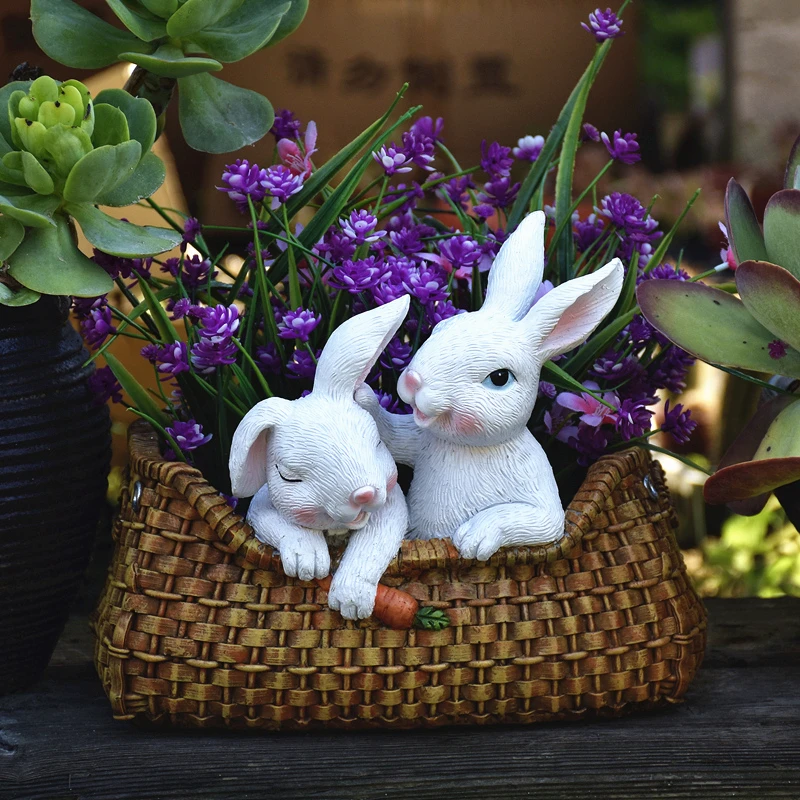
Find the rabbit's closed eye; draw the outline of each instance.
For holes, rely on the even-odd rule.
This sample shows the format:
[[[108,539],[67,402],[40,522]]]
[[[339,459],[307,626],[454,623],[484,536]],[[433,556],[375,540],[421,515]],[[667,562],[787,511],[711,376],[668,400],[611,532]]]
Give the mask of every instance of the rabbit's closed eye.
[[[290,476],[284,475],[280,467],[276,463],[276,469],[280,477],[286,482],[302,482],[302,478],[295,477],[287,471]]]
[[[492,371],[482,382],[483,385],[492,390],[505,389],[516,383],[516,378],[510,370],[506,368],[502,368]]]

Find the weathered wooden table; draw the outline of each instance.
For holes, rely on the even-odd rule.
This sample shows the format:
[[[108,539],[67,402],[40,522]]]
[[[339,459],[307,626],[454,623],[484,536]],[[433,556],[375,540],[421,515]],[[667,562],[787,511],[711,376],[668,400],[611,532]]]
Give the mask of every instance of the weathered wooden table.
[[[0,799],[5,800],[104,800],[182,798],[189,800],[327,798],[474,799],[547,798],[649,798],[800,799],[800,598],[768,600],[709,600],[710,640],[705,664],[685,703],[657,713],[608,722],[381,733],[260,734],[148,732],[113,719],[91,663],[91,639],[84,619],[73,618],[45,677],[29,691],[0,699]]]

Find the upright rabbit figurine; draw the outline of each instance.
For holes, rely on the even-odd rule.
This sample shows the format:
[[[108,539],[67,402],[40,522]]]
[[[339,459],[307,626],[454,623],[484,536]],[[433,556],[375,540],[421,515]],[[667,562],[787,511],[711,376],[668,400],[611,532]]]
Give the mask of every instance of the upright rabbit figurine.
[[[451,537],[463,557],[486,560],[502,546],[552,542],[564,533],[564,517],[552,469],[541,446],[526,427],[536,401],[541,368],[545,362],[583,342],[615,304],[622,287],[623,267],[618,258],[591,274],[565,282],[533,304],[543,276],[545,215],[539,210],[527,216],[502,247],[490,271],[486,299],[480,310],[455,316],[439,323],[399,378],[398,393],[414,410],[413,417],[389,414],[377,404],[372,392],[360,391],[357,400],[375,416],[382,438],[397,461],[414,467],[414,475],[408,496],[411,538]]]
[[[285,574],[306,580],[325,577],[330,571],[330,557],[324,531],[350,531],[348,543],[329,590],[328,604],[347,618],[365,618],[372,613],[378,581],[396,553],[407,530],[407,510],[404,496],[397,484],[397,469],[389,452],[382,442],[372,417],[355,402],[354,395],[408,311],[408,296],[346,320],[331,336],[319,359],[312,393],[294,401],[273,397],[258,403],[244,418],[234,433],[229,464],[233,494],[244,497],[255,495],[247,517],[259,539],[279,549]]]

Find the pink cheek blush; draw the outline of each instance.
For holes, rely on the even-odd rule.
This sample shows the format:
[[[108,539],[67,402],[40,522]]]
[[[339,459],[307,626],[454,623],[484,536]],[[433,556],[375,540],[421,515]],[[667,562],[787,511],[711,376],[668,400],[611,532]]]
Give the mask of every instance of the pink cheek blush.
[[[293,510],[292,515],[298,524],[308,527],[314,526],[319,517],[320,509],[313,507],[301,507]]]
[[[397,484],[398,480],[398,475],[395,471],[390,477],[387,482],[387,494],[391,492]]]
[[[455,413],[452,418],[452,425],[454,430],[460,434],[469,435],[477,434],[483,432],[483,427],[479,419],[474,415],[467,413]]]

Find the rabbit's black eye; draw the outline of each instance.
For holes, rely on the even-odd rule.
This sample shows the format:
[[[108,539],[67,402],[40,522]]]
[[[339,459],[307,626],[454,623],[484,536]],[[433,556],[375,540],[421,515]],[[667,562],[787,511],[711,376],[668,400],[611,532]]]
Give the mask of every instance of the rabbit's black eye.
[[[505,368],[501,368],[492,372],[484,379],[483,384],[489,388],[496,388],[496,389],[508,387],[515,381],[515,377],[511,371]]]
[[[279,475],[284,481],[289,482],[301,482],[302,480],[303,479],[297,478],[289,478],[283,475],[281,472],[280,468],[276,465],[276,469]]]

